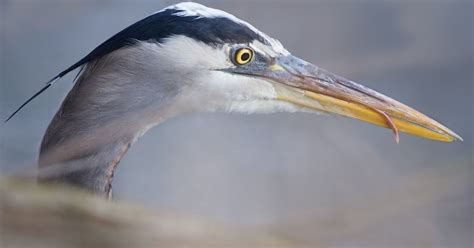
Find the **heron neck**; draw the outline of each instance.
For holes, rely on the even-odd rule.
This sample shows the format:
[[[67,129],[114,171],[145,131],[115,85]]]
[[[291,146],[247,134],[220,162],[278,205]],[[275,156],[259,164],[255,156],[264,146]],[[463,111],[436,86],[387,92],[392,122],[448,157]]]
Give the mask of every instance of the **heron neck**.
[[[38,177],[39,181],[59,183],[64,183],[108,196],[111,195],[113,176],[118,164],[133,142],[131,139],[121,138],[99,147],[92,146],[88,149],[81,148],[80,150],[72,149],[77,141],[73,138],[71,141],[67,141],[59,145],[50,147],[44,143],[41,149],[39,164],[40,168]]]

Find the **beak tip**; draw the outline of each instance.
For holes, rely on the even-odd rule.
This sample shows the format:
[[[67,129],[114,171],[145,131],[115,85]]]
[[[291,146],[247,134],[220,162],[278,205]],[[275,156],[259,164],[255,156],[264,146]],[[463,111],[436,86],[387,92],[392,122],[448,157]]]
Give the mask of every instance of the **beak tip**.
[[[459,141],[463,142],[464,141],[462,137],[453,131],[448,128],[447,128],[443,126],[445,128],[443,128],[445,132],[445,134],[451,137],[453,139],[450,141]]]
[[[462,137],[455,133],[450,130],[448,131],[450,132],[446,132],[444,135],[450,138],[449,139],[445,141],[450,142],[458,141],[462,142],[464,141]]]
[[[459,135],[453,132],[453,136],[455,139],[456,140],[457,140],[461,142],[465,141],[463,139],[463,138]]]

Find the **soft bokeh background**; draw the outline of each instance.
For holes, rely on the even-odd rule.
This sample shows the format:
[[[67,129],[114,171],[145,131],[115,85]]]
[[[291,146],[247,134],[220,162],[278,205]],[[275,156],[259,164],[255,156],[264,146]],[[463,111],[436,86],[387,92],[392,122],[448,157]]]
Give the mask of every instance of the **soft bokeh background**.
[[[117,199],[137,202],[160,211],[203,217],[232,228],[264,230],[310,246],[361,247],[473,247],[473,145],[473,1],[308,1],[199,1],[207,6],[223,9],[248,21],[268,34],[277,38],[295,55],[395,98],[437,119],[463,136],[465,142],[441,143],[401,135],[401,145],[394,144],[391,131],[344,118],[306,114],[237,115],[215,114],[198,114],[176,118],[150,131],[132,147],[120,164],[114,180],[114,194]],[[176,1],[140,0],[75,1],[45,0],[0,0],[1,52],[0,116],[4,118],[53,76],[83,56],[104,40],[128,25]],[[0,174],[5,175],[34,175],[39,144],[47,125],[71,86],[72,73],[45,93],[9,122],[0,126]]]

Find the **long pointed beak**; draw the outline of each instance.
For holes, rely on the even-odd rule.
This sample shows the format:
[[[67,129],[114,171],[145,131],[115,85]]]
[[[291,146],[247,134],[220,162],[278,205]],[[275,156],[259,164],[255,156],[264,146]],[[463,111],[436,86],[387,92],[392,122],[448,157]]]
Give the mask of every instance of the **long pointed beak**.
[[[460,136],[438,122],[415,110],[393,99],[368,88],[324,70],[291,55],[277,58],[274,62],[266,71],[264,76],[278,82],[277,89],[278,99],[310,109],[332,113],[353,118],[379,126],[392,129],[397,143],[399,131],[424,138],[441,141],[450,142],[457,139],[463,141]]]

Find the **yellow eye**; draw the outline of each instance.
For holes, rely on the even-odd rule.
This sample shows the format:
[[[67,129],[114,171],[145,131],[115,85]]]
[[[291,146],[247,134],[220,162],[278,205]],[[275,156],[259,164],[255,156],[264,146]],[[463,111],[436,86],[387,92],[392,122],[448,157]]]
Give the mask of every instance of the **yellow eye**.
[[[235,56],[234,60],[236,64],[241,65],[247,64],[248,63],[252,60],[253,56],[253,52],[251,49],[247,48],[240,48],[235,52]]]

